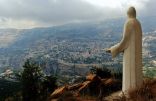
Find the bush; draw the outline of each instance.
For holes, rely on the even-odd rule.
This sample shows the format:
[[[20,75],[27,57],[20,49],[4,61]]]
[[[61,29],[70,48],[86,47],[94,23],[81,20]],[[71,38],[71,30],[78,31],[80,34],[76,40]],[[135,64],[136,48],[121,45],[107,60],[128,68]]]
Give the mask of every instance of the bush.
[[[90,72],[97,75],[98,76],[102,78],[111,78],[112,76],[111,71],[109,69],[105,68],[102,68],[94,67],[90,69]]]
[[[147,80],[144,80],[144,82],[142,86],[132,89],[129,90],[129,95],[132,101],[155,101],[156,99],[156,80],[149,79],[145,79]]]

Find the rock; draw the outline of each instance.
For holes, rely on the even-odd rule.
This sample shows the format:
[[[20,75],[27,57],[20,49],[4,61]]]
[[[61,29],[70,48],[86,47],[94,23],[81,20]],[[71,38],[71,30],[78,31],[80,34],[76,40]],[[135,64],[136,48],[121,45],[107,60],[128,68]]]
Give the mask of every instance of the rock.
[[[78,91],[80,94],[86,94],[93,95],[97,95],[99,92],[99,88],[100,86],[99,85],[101,84],[101,80],[100,77],[96,76],[98,75],[91,74],[86,77],[87,81],[84,82],[82,87],[79,88]]]
[[[76,90],[83,86],[83,83],[79,83],[72,85],[68,86],[68,90]]]
[[[63,94],[67,89],[67,88],[68,87],[65,86],[61,87],[55,90],[50,96],[50,98],[57,98]]]
[[[94,74],[90,74],[86,76],[86,80],[88,81],[92,81],[96,79],[98,79],[100,78],[96,75]]]
[[[102,81],[103,85],[108,86],[106,85],[111,85],[116,82],[115,81],[115,80],[111,78],[109,79],[108,79],[103,82]]]
[[[82,85],[78,90],[79,92],[85,88],[88,87],[91,82],[92,81],[86,81],[82,83]]]

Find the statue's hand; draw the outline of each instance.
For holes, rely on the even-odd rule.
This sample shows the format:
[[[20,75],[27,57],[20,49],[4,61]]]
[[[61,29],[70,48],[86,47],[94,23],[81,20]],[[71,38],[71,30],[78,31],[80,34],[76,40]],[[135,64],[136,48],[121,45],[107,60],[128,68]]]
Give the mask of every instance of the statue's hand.
[[[111,53],[111,49],[109,48],[104,50],[108,53]]]

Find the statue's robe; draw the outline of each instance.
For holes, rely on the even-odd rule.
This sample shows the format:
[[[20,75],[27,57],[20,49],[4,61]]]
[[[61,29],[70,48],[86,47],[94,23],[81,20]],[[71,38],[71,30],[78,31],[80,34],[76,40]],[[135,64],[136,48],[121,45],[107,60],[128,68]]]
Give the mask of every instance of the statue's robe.
[[[110,48],[111,52],[113,58],[117,56],[118,53],[123,52],[123,75],[122,90],[123,92],[127,92],[129,89],[134,88],[135,88],[141,85],[143,81],[142,68],[142,30],[140,22],[135,18],[129,18],[125,24],[124,26],[123,37],[121,41],[119,43],[115,45]]]

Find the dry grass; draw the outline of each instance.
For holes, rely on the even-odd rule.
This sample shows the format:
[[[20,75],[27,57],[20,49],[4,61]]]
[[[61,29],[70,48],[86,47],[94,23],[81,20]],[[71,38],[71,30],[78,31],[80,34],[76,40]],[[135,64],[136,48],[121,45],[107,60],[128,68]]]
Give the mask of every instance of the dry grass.
[[[129,96],[130,97],[126,97],[124,94],[124,92],[122,96],[123,97],[117,96],[109,96],[104,100],[102,101],[156,101],[156,78],[155,80],[153,79],[145,79],[143,85],[134,89],[129,90],[128,94]]]
[[[145,79],[143,85],[140,87],[135,89],[129,90],[129,95],[131,100],[136,101],[156,101],[156,80],[149,79]]]

